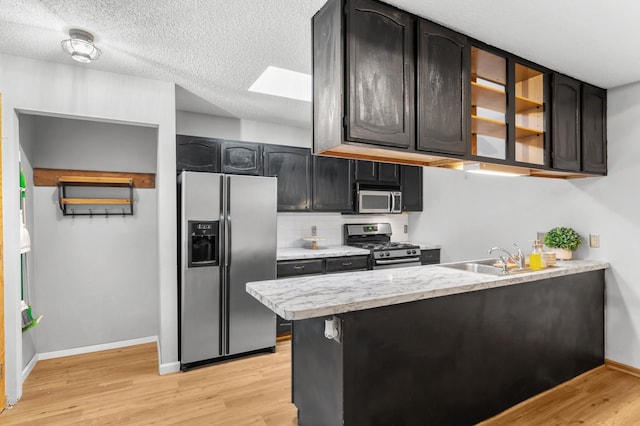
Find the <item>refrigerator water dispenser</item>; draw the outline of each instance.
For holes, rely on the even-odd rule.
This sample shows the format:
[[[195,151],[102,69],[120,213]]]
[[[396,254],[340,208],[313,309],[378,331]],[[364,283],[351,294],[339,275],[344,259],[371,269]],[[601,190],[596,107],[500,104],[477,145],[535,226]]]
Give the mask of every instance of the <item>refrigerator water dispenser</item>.
[[[218,243],[219,221],[188,221],[189,231],[188,256],[188,267],[194,267],[215,266],[219,265]]]

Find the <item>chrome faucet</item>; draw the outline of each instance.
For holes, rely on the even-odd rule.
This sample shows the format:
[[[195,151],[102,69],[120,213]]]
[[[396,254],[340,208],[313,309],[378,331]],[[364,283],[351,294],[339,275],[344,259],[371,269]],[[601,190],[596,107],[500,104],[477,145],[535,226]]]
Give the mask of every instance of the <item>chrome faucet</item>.
[[[519,271],[520,270],[524,269],[525,259],[524,255],[519,247],[514,243],[512,244],[517,248],[518,252],[515,256],[510,253],[504,249],[500,247],[493,247],[488,250],[489,255],[494,251],[498,250],[503,252],[507,256],[501,255],[498,255],[502,261],[503,270],[503,274],[508,273],[507,259],[511,259],[518,267]]]

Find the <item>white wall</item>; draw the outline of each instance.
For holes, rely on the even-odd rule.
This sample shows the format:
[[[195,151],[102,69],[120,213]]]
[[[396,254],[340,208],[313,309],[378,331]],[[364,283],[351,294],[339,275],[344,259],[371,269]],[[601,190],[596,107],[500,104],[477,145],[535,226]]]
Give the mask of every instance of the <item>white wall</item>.
[[[36,265],[30,284],[34,312],[45,317],[35,330],[38,354],[76,349],[80,351],[92,346],[157,336],[159,315],[157,280],[157,201],[155,189],[134,188],[134,216],[106,216],[98,212],[95,217],[79,216],[63,216],[57,201],[58,187],[37,187],[30,195],[30,210],[34,210],[33,249],[29,256]],[[33,127],[33,167],[81,170],[143,172],[156,173],[157,128],[53,117],[33,116],[30,120]],[[83,188],[87,196],[101,197],[98,188]],[[128,196],[126,188],[119,188],[112,196]],[[29,115],[20,114],[22,136],[22,121]]]
[[[145,125],[157,128],[158,138],[156,187],[157,205],[157,245],[148,249],[156,252],[158,266],[159,328],[159,356],[161,372],[177,371],[179,367],[177,356],[176,228],[175,167],[175,84],[91,70],[91,66],[57,64],[0,54],[0,91],[3,95],[2,121],[3,125],[3,195],[5,295],[6,373],[7,398],[9,403],[14,403],[20,398],[22,391],[21,375],[22,353],[19,304],[19,213],[17,192],[18,178],[19,112],[68,117],[84,117],[92,120]]]
[[[311,243],[302,239],[311,236],[311,227],[316,225],[317,236],[324,239],[318,243],[319,246],[330,245],[343,245],[343,225],[347,223],[375,223],[386,222],[391,224],[392,230],[392,241],[401,242],[408,240],[408,233],[404,233],[404,226],[408,224],[408,214],[376,215],[345,215],[338,213],[277,213],[277,248],[296,247],[307,247]]]
[[[310,129],[306,129],[263,122],[207,115],[182,111],[176,111],[176,134],[255,142],[311,148],[312,140],[312,134]]]
[[[84,119],[70,119],[57,117],[33,116],[33,122],[36,132],[35,144],[33,150],[33,166],[37,168],[51,168],[149,173],[156,173],[157,159],[157,144],[158,136],[156,127],[129,125],[117,123],[98,122]],[[28,115],[22,114],[21,119]]]
[[[577,258],[591,258],[610,262],[612,267],[606,273],[606,357],[640,369],[640,271],[637,266],[640,253],[640,197],[635,189],[640,178],[640,168],[637,164],[640,153],[640,83],[608,91],[608,177],[561,180],[524,177],[510,178],[466,174],[460,171],[429,168],[424,169],[424,212],[411,213],[409,219],[410,238],[430,241],[442,245],[442,262],[486,257],[488,248],[498,244],[508,249],[513,241],[529,249],[529,241],[535,238],[537,231],[546,231],[555,226],[571,226],[586,239],[589,233],[599,233],[601,237],[601,248],[588,248],[587,239],[575,254]]]

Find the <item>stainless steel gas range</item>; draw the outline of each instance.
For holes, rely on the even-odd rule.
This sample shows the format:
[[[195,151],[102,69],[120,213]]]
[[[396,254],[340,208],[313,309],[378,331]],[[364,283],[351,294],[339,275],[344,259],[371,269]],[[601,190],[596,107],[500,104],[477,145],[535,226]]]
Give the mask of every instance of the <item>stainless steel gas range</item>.
[[[347,245],[370,250],[370,265],[372,269],[380,269],[395,268],[421,265],[420,256],[420,247],[414,244],[408,243],[390,242],[392,232],[390,223],[380,223],[374,224],[369,223],[365,224],[344,224],[344,243]]]

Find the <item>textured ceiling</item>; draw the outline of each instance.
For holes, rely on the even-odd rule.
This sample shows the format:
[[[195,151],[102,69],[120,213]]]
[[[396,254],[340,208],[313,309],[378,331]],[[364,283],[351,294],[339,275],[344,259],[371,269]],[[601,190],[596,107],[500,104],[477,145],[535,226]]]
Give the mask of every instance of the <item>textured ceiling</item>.
[[[311,70],[310,19],[326,0],[74,0],[0,0],[0,52],[48,61],[76,64],[60,49],[60,40],[67,38],[70,27],[91,31],[104,54],[99,60],[86,66],[95,69],[174,82],[179,86],[176,99],[177,109],[306,127],[311,125],[311,107],[309,103],[248,92],[248,88],[269,64],[309,74]],[[607,2],[600,0],[542,0],[532,1],[498,0],[388,0],[393,5],[430,19],[548,67],[602,87],[609,88],[640,80],[640,50],[635,46],[640,37],[640,4],[630,0]]]

